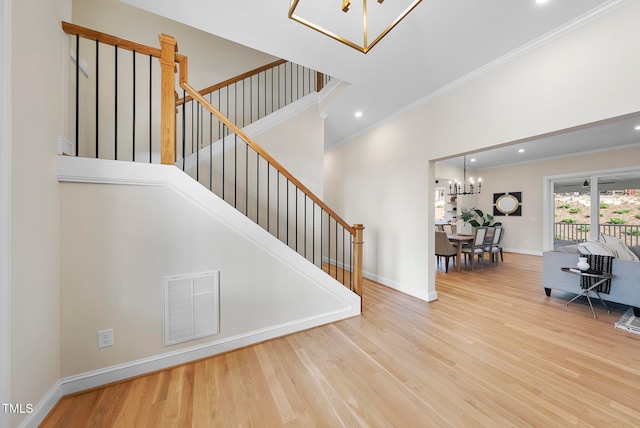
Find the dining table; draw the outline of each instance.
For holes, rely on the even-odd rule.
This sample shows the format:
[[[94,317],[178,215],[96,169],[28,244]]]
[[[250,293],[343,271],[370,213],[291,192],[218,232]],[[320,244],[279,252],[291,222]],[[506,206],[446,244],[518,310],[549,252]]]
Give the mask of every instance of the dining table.
[[[462,247],[465,242],[473,242],[475,235],[457,234],[447,234],[449,241],[457,245],[456,264],[456,271],[460,273],[461,269]]]

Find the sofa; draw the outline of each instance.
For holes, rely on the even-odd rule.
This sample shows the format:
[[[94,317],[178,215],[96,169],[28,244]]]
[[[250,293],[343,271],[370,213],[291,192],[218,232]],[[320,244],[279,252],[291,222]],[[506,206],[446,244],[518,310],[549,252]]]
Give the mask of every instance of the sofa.
[[[586,245],[567,246],[555,251],[547,251],[543,253],[543,285],[547,296],[551,295],[551,290],[558,290],[580,295],[583,291],[580,286],[580,277],[574,274],[561,271],[562,267],[576,268],[579,256],[590,253],[585,249]],[[609,294],[600,293],[603,300],[627,305],[634,307],[634,314],[640,317],[640,261],[636,261],[631,257],[616,258],[617,254],[610,254],[615,257],[612,266],[613,277]],[[636,259],[640,254],[640,247],[628,247],[629,251],[636,255]]]

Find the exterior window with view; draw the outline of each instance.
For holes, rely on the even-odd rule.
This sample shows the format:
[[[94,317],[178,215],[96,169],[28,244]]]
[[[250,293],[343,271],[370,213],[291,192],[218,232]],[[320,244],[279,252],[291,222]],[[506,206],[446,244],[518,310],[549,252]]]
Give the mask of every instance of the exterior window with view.
[[[634,175],[623,176],[592,177],[559,181],[554,182],[554,248],[586,241],[590,239],[597,239],[600,234],[617,237],[628,246],[640,246],[640,176]]]

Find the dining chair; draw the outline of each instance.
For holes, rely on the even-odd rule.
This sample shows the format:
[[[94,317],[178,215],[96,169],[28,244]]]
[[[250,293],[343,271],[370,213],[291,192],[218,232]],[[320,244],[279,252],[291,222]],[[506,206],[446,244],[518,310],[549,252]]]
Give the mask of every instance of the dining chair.
[[[453,228],[451,224],[444,224],[442,225],[441,226],[443,231],[447,233],[448,234],[452,234],[454,233]]]
[[[489,253],[490,264],[494,264],[494,257],[496,266],[498,262],[498,255],[500,251],[499,245],[502,235],[502,226],[493,226],[493,233],[490,237],[490,241],[485,247],[485,252]]]
[[[500,256],[501,262],[503,262],[504,261],[503,256],[503,246],[504,236],[505,232],[504,227],[501,227],[501,235],[499,240],[498,245]],[[497,253],[496,256],[497,258]]]
[[[485,267],[484,266],[485,240],[487,236],[488,228],[489,227],[484,226],[475,228],[474,238],[469,245],[463,246],[462,251],[465,255],[465,257],[468,255],[471,262],[471,268],[473,271],[474,265],[474,260],[476,255],[479,263],[481,263],[481,267]]]
[[[447,233],[443,231],[435,231],[435,253],[438,263],[441,257],[445,257],[445,272],[448,273],[449,260],[452,256],[454,261],[454,267],[457,253],[457,248],[453,245],[452,245],[447,236]]]

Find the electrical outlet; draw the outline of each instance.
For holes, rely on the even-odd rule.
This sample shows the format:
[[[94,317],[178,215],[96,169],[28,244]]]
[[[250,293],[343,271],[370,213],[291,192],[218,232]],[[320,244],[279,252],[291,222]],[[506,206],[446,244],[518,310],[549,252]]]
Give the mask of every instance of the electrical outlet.
[[[102,348],[112,346],[114,345],[113,330],[114,329],[106,329],[108,330],[104,330],[98,331],[98,348]]]

